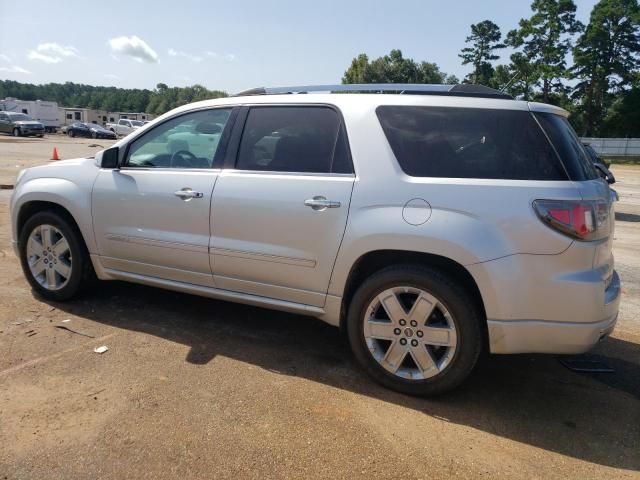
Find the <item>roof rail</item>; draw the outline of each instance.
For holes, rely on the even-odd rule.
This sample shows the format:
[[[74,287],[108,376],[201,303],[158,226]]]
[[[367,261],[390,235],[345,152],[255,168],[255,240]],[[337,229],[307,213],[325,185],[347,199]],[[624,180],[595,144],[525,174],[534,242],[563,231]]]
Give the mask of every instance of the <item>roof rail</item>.
[[[363,93],[388,93],[434,95],[439,95],[488,98],[513,99],[513,97],[497,90],[482,85],[462,84],[451,85],[439,84],[400,84],[385,83],[381,84],[346,84],[324,85],[277,87],[262,87],[246,90],[233,95],[234,97],[243,96],[287,94],[303,94],[317,92],[328,92],[333,93],[340,92]]]

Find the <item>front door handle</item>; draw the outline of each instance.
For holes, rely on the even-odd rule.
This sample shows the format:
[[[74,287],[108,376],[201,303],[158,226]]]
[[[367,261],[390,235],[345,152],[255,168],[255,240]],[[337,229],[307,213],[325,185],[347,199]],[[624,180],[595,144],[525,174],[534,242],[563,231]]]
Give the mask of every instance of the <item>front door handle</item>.
[[[338,201],[327,200],[324,196],[315,196],[312,198],[304,201],[304,205],[310,207],[316,211],[322,211],[328,208],[339,208],[342,204]]]
[[[194,198],[202,198],[204,193],[195,191],[188,187],[186,187],[182,189],[175,192],[174,191],[174,195],[180,198],[185,201],[189,201]]]

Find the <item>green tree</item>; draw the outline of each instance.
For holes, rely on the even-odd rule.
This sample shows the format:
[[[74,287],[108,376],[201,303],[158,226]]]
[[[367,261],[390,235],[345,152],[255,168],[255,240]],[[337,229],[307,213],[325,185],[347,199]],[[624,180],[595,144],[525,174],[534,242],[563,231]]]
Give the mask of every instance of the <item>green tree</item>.
[[[493,87],[504,91],[512,96],[526,100],[534,99],[535,91],[539,84],[539,76],[537,68],[520,52],[516,52],[510,56],[511,62],[509,65],[500,65],[495,68],[494,74],[491,83]]]
[[[472,46],[463,48],[459,56],[462,60],[463,65],[472,64],[474,69],[464,80],[472,83],[492,86],[492,78],[494,73],[494,69],[491,62],[500,58],[495,52],[507,46],[500,42],[502,36],[498,25],[489,20],[485,20],[479,23],[471,25],[471,35],[466,38],[465,43],[472,43]]]
[[[458,79],[441,71],[436,64],[424,61],[419,63],[410,58],[404,58],[400,50],[394,49],[389,54],[370,61],[366,54],[360,54],[352,60],[351,64],[344,74],[342,80],[342,84],[365,83],[418,83],[451,84],[458,83]]]
[[[601,127],[597,131],[599,135],[613,137],[640,137],[640,88],[635,88],[619,93],[612,102],[612,104],[603,120]]]
[[[534,0],[531,5],[533,15],[529,18],[520,20],[518,29],[510,31],[507,36],[507,44],[515,48],[522,48],[524,55],[536,68],[541,80],[542,100],[548,102],[553,92],[561,92],[565,89],[561,80],[567,77],[566,57],[571,47],[571,36],[583,30],[583,25],[575,19],[576,6],[572,0]]]
[[[599,130],[616,95],[637,80],[640,63],[640,9],[636,0],[601,0],[593,8],[588,26],[578,40],[573,51],[574,65],[571,70],[574,78],[578,80],[573,92],[573,98],[579,101],[579,114],[582,118],[581,122],[583,135],[590,136],[599,134]]]
[[[4,81],[0,80],[0,98],[13,97],[23,100],[33,100],[40,99],[58,102],[60,106],[98,109],[110,111],[133,111],[160,114],[185,103],[201,100],[226,96],[226,92],[215,90],[209,90],[200,85],[181,88],[176,87],[172,88],[160,82],[153,92],[146,89],[124,89],[113,87],[92,86],[72,83],[57,84],[53,83],[41,85],[25,84],[8,80]]]

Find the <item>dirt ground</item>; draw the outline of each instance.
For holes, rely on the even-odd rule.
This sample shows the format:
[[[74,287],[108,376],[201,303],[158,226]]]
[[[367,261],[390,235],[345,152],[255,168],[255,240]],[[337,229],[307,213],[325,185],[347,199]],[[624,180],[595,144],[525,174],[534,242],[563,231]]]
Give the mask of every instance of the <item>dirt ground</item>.
[[[613,167],[620,195],[614,248],[624,290],[617,330],[588,356],[612,366],[614,373],[581,374],[568,370],[553,356],[497,356],[487,359],[463,387],[441,398],[430,400],[407,397],[376,386],[358,369],[337,330],[313,319],[121,283],[103,282],[79,300],[63,304],[46,303],[32,294],[9,245],[8,190],[0,190],[0,479],[59,478],[350,478],[475,478],[640,479],[640,167]],[[14,165],[47,161],[53,143],[50,139],[7,142],[0,138],[0,167],[7,176],[16,174]],[[95,151],[87,142],[55,137],[55,143],[63,157]],[[101,355],[92,351],[103,344],[110,349]]]

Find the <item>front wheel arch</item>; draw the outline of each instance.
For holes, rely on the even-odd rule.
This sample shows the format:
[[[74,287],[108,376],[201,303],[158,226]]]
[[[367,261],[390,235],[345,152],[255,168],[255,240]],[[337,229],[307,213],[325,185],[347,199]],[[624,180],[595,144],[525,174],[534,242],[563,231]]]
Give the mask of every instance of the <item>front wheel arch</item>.
[[[56,203],[45,201],[29,201],[22,205],[19,211],[17,219],[17,225],[16,232],[18,237],[20,236],[27,220],[37,213],[44,211],[51,211],[58,214],[63,217],[73,226],[82,242],[86,250],[87,246],[87,243],[73,215],[64,207]]]

